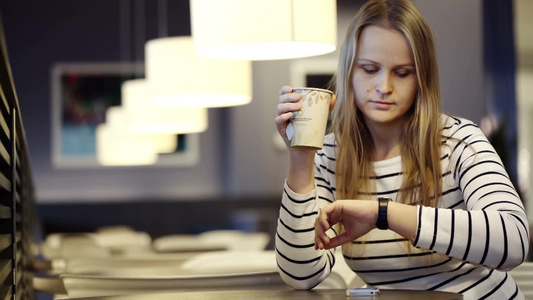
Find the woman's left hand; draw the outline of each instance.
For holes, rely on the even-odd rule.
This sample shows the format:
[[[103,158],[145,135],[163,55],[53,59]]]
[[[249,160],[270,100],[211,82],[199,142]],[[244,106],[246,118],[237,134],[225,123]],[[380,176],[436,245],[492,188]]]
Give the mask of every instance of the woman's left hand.
[[[378,212],[378,201],[372,200],[338,200],[321,209],[315,221],[315,249],[329,249],[357,239],[376,227],[375,224]],[[330,239],[326,233],[331,227],[339,222],[344,226],[345,232],[335,237]]]

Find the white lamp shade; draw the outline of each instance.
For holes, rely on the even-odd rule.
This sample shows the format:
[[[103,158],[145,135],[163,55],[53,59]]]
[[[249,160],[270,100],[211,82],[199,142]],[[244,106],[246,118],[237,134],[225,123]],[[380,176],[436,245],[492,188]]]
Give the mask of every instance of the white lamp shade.
[[[96,134],[97,142],[96,146],[98,163],[105,166],[121,166],[144,165],[149,165],[154,164],[157,160],[157,154],[155,151],[154,145],[119,134],[106,124],[99,124],[96,130]]]
[[[202,132],[206,130],[208,126],[208,112],[206,108],[198,107],[166,107],[158,106],[153,104],[149,85],[147,81],[143,79],[127,80],[122,85],[122,103],[124,110],[126,121],[133,132],[141,134],[185,134]]]
[[[125,121],[124,113],[122,107],[110,107],[106,113],[106,123],[98,126],[96,130],[96,140],[97,160],[101,165],[110,166],[147,165],[154,164],[158,158],[158,153],[169,153],[174,151],[177,146],[177,140],[176,136],[168,135],[145,135],[133,133]]]
[[[336,0],[194,0],[190,0],[191,22],[192,35],[194,39],[197,54],[203,57],[229,59],[261,60],[284,59],[319,55],[335,51],[337,39],[337,21]]]
[[[150,86],[154,104],[165,106],[198,107],[218,107],[242,105],[251,102],[252,87],[251,62],[201,58],[195,54],[193,41],[191,37],[170,37],[152,40],[147,42],[145,47],[146,79]]]
[[[157,153],[174,153],[178,145],[178,139],[176,135],[157,134],[159,135],[145,134],[147,135],[141,135],[141,137],[145,142],[155,144],[155,149]]]

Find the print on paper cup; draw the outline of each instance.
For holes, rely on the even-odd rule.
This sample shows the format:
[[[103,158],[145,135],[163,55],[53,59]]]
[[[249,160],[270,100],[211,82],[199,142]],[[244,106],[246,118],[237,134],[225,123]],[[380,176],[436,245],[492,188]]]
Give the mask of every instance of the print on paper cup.
[[[302,108],[291,120],[287,127],[289,133],[288,137],[291,141],[291,147],[308,147],[316,149],[322,149],[329,112],[329,107],[333,92],[327,90],[315,88],[294,88],[292,92],[301,94],[301,98],[299,102],[302,103]]]

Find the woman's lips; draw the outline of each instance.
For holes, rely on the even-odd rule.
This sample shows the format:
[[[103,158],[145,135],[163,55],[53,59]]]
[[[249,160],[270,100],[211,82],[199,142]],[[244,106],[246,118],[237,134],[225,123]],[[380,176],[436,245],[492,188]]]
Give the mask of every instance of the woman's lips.
[[[390,108],[390,107],[395,104],[392,102],[380,101],[370,100],[370,104],[371,103],[378,109],[382,110],[386,110]]]

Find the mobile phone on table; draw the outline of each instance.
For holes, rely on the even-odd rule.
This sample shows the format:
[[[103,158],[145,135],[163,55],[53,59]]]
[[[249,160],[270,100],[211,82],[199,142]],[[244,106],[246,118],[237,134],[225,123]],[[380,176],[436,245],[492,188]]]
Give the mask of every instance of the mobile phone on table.
[[[379,295],[380,292],[378,288],[350,288],[352,289],[347,289],[346,294],[346,296],[372,296]]]

